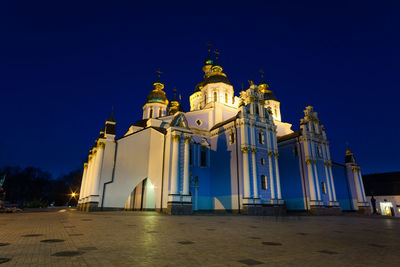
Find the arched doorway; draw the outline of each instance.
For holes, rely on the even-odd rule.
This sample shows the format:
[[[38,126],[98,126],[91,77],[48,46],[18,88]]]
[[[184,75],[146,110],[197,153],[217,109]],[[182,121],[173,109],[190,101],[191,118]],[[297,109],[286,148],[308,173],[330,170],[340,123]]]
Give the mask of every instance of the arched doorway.
[[[145,178],[136,186],[129,196],[127,201],[126,202],[125,206],[125,210],[142,211],[154,211],[156,208],[155,194],[154,190],[154,186],[148,178]]]

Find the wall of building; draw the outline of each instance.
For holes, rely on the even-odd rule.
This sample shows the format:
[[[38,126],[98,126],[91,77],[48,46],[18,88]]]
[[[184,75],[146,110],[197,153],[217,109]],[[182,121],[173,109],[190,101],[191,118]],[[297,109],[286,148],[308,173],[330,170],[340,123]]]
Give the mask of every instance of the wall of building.
[[[154,186],[156,206],[159,208],[162,183],[161,184],[162,171],[162,154],[159,150],[163,148],[163,134],[151,128],[148,128],[118,140],[118,144],[116,156],[116,161],[113,181],[105,186],[104,194],[103,207],[112,208],[124,208],[127,200],[129,196],[136,186],[146,178],[149,178]]]
[[[213,199],[213,208],[216,210],[238,210],[238,189],[237,185],[236,140],[232,145],[229,141],[229,136],[233,127],[233,122],[220,129],[218,135],[213,136],[210,140],[211,144],[210,159],[211,165],[210,174],[211,188],[210,192]]]
[[[295,138],[291,141],[287,142],[278,145],[279,151],[279,164],[281,187],[282,197],[285,201],[286,206],[287,210],[304,210],[306,209],[303,186],[300,167],[299,160],[299,152],[297,148],[297,142]]]
[[[354,209],[353,202],[351,198],[350,189],[348,181],[348,177],[346,171],[346,166],[334,163],[332,165],[332,172],[335,188],[336,194],[336,198],[339,203],[340,206],[343,211],[349,211]]]

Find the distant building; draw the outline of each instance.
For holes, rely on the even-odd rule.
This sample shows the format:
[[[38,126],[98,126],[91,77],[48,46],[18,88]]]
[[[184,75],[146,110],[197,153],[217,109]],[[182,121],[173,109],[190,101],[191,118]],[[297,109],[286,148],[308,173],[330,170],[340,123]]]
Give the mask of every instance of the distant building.
[[[204,76],[190,97],[190,111],[184,113],[176,96],[170,103],[163,89],[165,85],[159,80],[154,83],[143,107],[142,119],[133,124],[124,135],[116,139],[116,123],[113,115],[109,118],[91,150],[84,168],[79,203],[80,210],[116,209],[137,210],[157,210],[172,214],[190,214],[194,211],[224,211],[251,214],[278,214],[290,210],[308,211],[316,214],[337,213],[343,210],[370,211],[365,195],[360,170],[351,151],[346,151],[346,160],[344,165],[332,161],[327,137],[324,126],[320,124],[317,114],[311,106],[306,107],[298,131],[294,132],[291,124],[282,121],[280,103],[263,78],[258,85],[250,80],[248,88],[235,95],[234,89],[220,64],[209,56],[203,65]]]
[[[390,172],[388,173],[379,173],[373,174],[363,175],[363,180],[365,188],[368,201],[371,203],[372,195],[375,199],[376,203],[376,212],[382,215],[391,216],[396,216],[400,217],[400,172]],[[371,211],[373,212],[372,204],[371,206]]]

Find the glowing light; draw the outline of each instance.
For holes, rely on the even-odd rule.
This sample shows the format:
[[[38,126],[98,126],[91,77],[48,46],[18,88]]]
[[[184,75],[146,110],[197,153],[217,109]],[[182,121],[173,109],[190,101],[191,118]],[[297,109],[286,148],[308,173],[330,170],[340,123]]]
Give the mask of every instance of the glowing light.
[[[154,185],[152,184],[150,184],[150,189],[154,189]]]
[[[74,192],[70,195],[73,197],[77,196],[76,195],[76,193]]]

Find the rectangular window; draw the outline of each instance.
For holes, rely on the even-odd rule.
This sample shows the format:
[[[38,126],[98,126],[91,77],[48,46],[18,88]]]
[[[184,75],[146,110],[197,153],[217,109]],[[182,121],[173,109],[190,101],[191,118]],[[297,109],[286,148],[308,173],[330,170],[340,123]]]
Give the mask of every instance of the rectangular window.
[[[200,166],[203,167],[207,167],[207,148],[203,146],[201,147],[200,156]]]
[[[325,194],[326,194],[326,186],[325,182],[321,182],[322,193]]]
[[[268,189],[267,188],[267,177],[265,175],[261,175],[261,188],[264,190]]]

